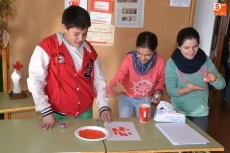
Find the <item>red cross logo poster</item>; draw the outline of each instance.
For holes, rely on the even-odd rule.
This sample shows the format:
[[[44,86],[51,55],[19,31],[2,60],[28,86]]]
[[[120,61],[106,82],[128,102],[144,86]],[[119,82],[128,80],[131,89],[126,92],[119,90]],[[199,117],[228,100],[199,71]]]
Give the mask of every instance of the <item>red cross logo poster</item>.
[[[87,9],[87,0],[64,0],[64,4],[65,8],[69,7],[70,5],[74,5],[79,6],[85,9],[86,11]]]

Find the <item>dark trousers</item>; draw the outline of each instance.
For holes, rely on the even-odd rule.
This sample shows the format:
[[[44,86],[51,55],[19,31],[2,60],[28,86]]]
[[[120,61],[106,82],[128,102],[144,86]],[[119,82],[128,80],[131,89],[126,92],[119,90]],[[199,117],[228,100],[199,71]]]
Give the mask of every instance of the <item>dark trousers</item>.
[[[198,117],[194,117],[186,116],[187,118],[195,124],[201,129],[207,133],[208,123],[208,116]]]

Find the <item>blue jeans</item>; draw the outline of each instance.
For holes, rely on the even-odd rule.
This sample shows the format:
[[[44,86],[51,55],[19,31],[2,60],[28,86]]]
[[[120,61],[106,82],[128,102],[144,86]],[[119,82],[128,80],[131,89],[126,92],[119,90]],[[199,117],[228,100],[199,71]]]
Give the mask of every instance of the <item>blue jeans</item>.
[[[128,97],[121,94],[118,97],[118,104],[119,114],[119,118],[129,118],[133,117],[133,113],[135,109],[136,117],[138,118],[140,117],[139,108],[140,104],[149,104],[151,107],[150,97],[138,98]],[[149,117],[151,116],[151,108],[150,106]]]
[[[225,98],[224,96],[225,102],[230,102],[230,77],[227,85],[226,84],[225,93]],[[228,66],[230,72],[230,63],[228,63]]]

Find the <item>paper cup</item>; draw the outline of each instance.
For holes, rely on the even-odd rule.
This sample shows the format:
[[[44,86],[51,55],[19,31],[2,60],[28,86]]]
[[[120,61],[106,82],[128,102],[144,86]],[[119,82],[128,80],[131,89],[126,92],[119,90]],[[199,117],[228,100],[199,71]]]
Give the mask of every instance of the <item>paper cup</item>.
[[[148,118],[149,111],[150,107],[150,105],[146,104],[141,104],[140,107],[140,122],[144,122],[143,123],[147,122]]]

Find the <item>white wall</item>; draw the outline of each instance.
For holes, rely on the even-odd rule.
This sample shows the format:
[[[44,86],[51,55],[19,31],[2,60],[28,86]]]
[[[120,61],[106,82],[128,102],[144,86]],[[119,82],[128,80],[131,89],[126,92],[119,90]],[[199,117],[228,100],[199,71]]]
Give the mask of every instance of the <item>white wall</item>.
[[[200,48],[205,51],[205,53],[210,57],[212,39],[214,24],[215,19],[214,12],[214,3],[218,2],[216,1],[218,0],[196,0],[196,6],[195,11],[194,22],[193,27],[199,32],[200,36]]]

